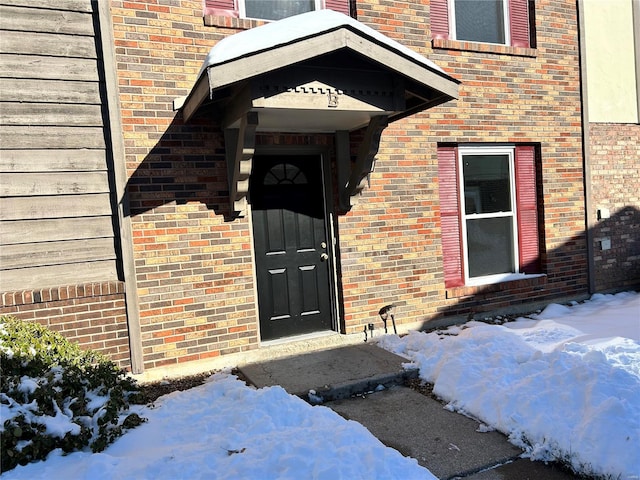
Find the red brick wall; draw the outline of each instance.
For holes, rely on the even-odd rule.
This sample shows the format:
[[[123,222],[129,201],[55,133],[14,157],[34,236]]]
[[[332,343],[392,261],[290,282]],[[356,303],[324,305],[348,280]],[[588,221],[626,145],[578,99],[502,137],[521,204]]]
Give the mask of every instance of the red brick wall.
[[[358,19],[434,60],[450,74],[462,81],[460,100],[395,123],[385,131],[371,184],[353,210],[338,217],[338,277],[346,332],[359,332],[365,323],[378,322],[377,309],[390,302],[398,303],[397,321],[411,322],[561,296],[584,294],[586,287],[583,190],[575,1],[537,1],[538,49],[490,48],[446,42],[434,49],[429,38],[429,1],[385,2],[358,0]],[[140,301],[144,365],[148,368],[256,348],[258,340],[249,220],[229,220],[226,166],[220,129],[203,118],[185,126],[172,108],[172,99],[189,94],[208,49],[225,36],[258,23],[235,19],[210,17],[203,21],[200,1],[169,2],[136,0],[111,1],[134,236],[135,263]],[[540,186],[544,279],[503,284],[497,287],[445,291],[443,282],[439,216],[436,148],[439,142],[531,142],[541,145]],[[277,142],[298,141],[284,135]]]
[[[342,275],[348,331],[361,331],[363,325],[375,318],[380,307],[392,301],[400,305],[397,316],[400,321],[428,320],[438,315],[467,315],[475,312],[561,296],[586,294],[587,284],[579,71],[575,1],[536,1],[537,50],[447,41],[430,41],[429,22],[429,1],[394,2],[394,8],[372,1],[357,1],[359,21],[371,25],[425,55],[462,83],[458,100],[394,124],[385,131],[371,185],[355,209],[340,219]],[[540,145],[539,185],[542,263],[547,278],[506,283],[495,286],[445,290],[442,273],[442,255],[440,242],[436,148],[439,142],[473,143],[530,142]],[[401,18],[401,23],[387,21]]]
[[[189,94],[206,54],[215,43],[232,30],[203,26],[202,1],[160,2],[153,0],[127,2],[111,1],[127,171],[129,176],[128,188],[131,207],[136,277],[139,295],[144,366],[150,368],[207,358],[257,347],[257,331],[250,242],[250,226],[246,218],[229,221],[227,172],[220,130],[209,122],[195,120],[184,126],[180,115],[173,111],[173,100]]]
[[[13,316],[26,321],[35,321],[52,330],[59,332],[69,340],[80,344],[83,348],[95,350],[108,356],[122,368],[130,368],[129,341],[125,307],[124,282],[105,282],[16,292],[6,292],[2,294],[2,304],[0,314]]]
[[[593,234],[594,244],[594,275],[596,291],[606,291],[640,287],[640,126],[631,124],[611,124],[591,123],[589,127],[589,145],[593,211],[588,213],[595,223]],[[597,219],[597,209],[607,208],[610,214],[609,218]],[[601,248],[601,239],[610,238],[611,247],[608,251]]]

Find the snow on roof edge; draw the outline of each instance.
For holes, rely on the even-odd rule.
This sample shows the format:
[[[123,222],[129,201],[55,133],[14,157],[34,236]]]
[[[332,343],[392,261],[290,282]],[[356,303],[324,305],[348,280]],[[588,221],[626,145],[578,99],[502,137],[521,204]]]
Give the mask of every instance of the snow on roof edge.
[[[281,46],[299,41],[341,28],[348,28],[354,30],[396,52],[431,69],[448,76],[440,67],[430,60],[407,47],[364,24],[344,14],[332,10],[324,9],[293,16],[234,34],[219,41],[209,52],[199,72],[198,77],[209,67],[222,64],[237,59]]]

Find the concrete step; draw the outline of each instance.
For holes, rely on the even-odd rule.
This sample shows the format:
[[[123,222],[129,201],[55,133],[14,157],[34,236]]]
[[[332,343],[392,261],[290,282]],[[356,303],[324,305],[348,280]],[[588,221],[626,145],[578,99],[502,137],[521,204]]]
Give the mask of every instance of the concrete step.
[[[363,343],[288,357],[239,366],[240,371],[252,384],[258,387],[280,385],[289,393],[308,399],[309,392],[313,389],[322,402],[345,398],[365,392],[373,391],[380,385],[387,387],[404,384],[407,380],[418,377],[417,369],[406,369],[402,366],[408,360],[371,344]]]

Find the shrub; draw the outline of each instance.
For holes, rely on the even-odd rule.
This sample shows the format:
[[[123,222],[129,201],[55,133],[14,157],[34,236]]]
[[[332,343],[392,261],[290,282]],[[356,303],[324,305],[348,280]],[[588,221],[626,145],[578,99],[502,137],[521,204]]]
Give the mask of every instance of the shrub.
[[[138,390],[135,380],[128,378],[123,370],[99,353],[83,350],[60,335],[35,323],[23,322],[11,317],[0,317],[0,412],[1,460],[2,472],[29,462],[44,459],[53,449],[60,449],[65,453],[89,448],[94,452],[101,451],[127,429],[135,427],[144,421],[136,414],[125,415],[131,402],[135,400]]]

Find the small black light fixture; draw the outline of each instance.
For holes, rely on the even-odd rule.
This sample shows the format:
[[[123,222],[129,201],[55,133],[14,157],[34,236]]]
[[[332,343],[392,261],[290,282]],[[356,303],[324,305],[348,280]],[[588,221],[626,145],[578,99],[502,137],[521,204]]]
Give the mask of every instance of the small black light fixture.
[[[370,333],[370,337],[373,338],[374,324],[372,323],[370,323],[364,327],[364,334],[365,338],[364,341],[367,342],[368,338],[367,333],[367,329],[368,329]]]
[[[397,332],[394,315],[396,306],[394,304],[390,304],[383,307],[379,310],[379,314],[384,324],[385,333],[387,333],[387,320],[389,317],[391,318],[394,332],[395,335]]]

